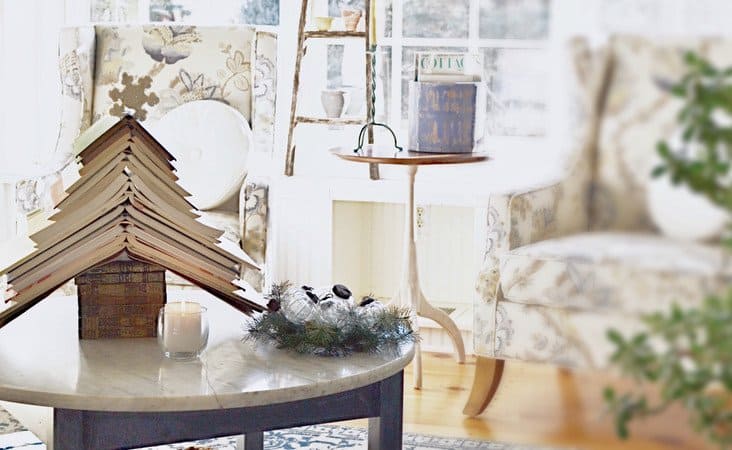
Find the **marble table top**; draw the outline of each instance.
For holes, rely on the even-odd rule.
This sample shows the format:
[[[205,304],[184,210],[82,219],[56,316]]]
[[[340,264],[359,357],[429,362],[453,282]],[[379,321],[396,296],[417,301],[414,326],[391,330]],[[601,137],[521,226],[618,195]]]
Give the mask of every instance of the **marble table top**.
[[[197,290],[169,291],[168,300],[198,300],[209,309],[210,334],[209,345],[200,359],[192,362],[176,362],[163,357],[155,339],[79,340],[77,336],[77,297],[51,297],[41,302],[19,318],[0,330],[0,400],[54,407],[106,411],[180,411],[243,407],[307,399],[364,386],[393,375],[405,367],[414,355],[413,345],[404,345],[395,352],[370,355],[359,354],[340,358],[301,355],[277,349],[269,345],[244,341],[246,316],[207,294]]]

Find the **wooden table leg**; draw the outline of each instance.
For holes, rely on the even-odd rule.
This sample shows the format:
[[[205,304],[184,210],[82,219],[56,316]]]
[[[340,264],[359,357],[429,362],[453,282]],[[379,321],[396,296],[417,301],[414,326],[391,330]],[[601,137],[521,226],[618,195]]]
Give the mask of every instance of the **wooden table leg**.
[[[429,304],[422,292],[419,282],[415,231],[415,213],[414,190],[417,171],[419,166],[412,165],[408,167],[408,197],[405,203],[405,220],[403,273],[399,288],[394,298],[394,303],[409,307],[415,315],[413,322],[415,331],[419,331],[416,316],[428,317],[446,330],[452,341],[455,348],[457,362],[461,363],[465,361],[464,345],[460,331],[452,319],[445,313]],[[413,361],[414,377],[414,387],[420,390],[422,386],[421,349],[418,343],[415,348],[415,356]]]
[[[369,418],[368,437],[368,450],[390,450],[402,448],[403,417],[403,370],[396,374],[380,382],[379,407],[379,416],[375,417]]]
[[[456,352],[455,356],[458,363],[465,363],[465,354],[464,345],[461,334],[457,326],[447,313],[439,309],[434,307],[429,303],[420,291],[420,296],[419,305],[417,311],[418,315],[431,319],[446,330],[453,343]]]
[[[470,394],[463,411],[464,414],[472,417],[481,414],[489,404],[496,392],[501,381],[505,362],[502,360],[478,356],[476,362],[476,368],[472,388]]]
[[[53,450],[86,450],[84,443],[83,434],[84,426],[83,428],[84,416],[83,411],[75,410],[71,410],[54,408],[53,441]]]
[[[249,432],[244,435],[244,450],[263,450],[264,446],[263,445],[263,432],[259,431],[260,432]]]

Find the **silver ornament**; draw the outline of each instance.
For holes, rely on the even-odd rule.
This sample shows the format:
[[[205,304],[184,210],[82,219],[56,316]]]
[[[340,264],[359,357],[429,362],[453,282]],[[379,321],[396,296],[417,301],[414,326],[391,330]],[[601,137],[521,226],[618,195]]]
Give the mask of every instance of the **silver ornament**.
[[[320,310],[314,302],[309,298],[304,290],[300,289],[293,289],[288,294],[286,298],[282,303],[281,310],[284,316],[290,321],[296,324],[303,324],[309,321],[314,321],[321,320]]]
[[[348,319],[349,307],[346,302],[340,299],[328,299],[320,302],[319,304],[322,320],[326,323],[330,325],[342,328],[346,325]]]
[[[358,307],[359,318],[370,326],[376,323],[378,317],[381,312],[385,309],[385,305],[380,302],[376,300],[364,306]]]

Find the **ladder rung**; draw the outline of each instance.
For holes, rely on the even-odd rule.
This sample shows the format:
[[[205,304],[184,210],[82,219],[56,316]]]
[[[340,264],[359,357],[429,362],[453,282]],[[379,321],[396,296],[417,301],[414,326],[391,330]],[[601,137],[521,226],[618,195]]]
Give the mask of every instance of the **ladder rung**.
[[[361,125],[366,123],[365,118],[328,118],[320,117],[300,116],[296,116],[295,121],[297,123],[320,124],[345,125]]]
[[[365,38],[367,34],[363,31],[321,31],[304,31],[304,38],[320,38],[324,39],[329,38]]]

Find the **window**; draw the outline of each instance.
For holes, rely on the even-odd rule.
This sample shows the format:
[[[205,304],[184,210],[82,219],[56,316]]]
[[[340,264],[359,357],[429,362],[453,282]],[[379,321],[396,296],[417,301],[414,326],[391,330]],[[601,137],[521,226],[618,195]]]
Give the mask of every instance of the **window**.
[[[546,134],[546,115],[548,91],[547,78],[550,0],[452,0],[447,8],[443,0],[379,0],[377,13],[378,43],[377,94],[377,119],[389,121],[393,127],[405,128],[407,115],[407,82],[413,75],[414,52],[423,50],[466,51],[483,55],[484,77],[487,88],[486,132],[494,136],[540,136]],[[328,87],[337,87],[343,79],[355,78],[347,73],[362,69],[348,61],[342,45],[331,45],[328,54]],[[342,1],[328,0],[328,14],[338,16]],[[348,4],[363,7],[363,1],[347,0]]]
[[[214,3],[192,0],[91,0],[91,21],[96,22],[161,22],[165,21],[186,22],[192,22],[204,24],[223,23],[279,26],[279,0],[218,0]]]

